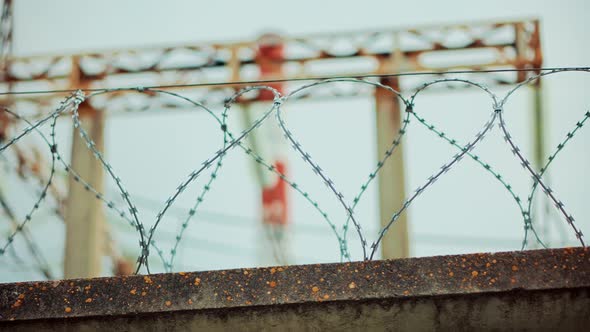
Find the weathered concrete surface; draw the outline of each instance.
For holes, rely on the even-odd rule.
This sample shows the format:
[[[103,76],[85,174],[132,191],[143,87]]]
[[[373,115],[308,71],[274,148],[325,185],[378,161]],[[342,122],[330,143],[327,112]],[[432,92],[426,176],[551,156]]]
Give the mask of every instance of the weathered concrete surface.
[[[587,331],[590,324],[590,251],[587,247],[488,254],[478,254],[336,264],[311,265],[141,276],[0,284],[0,330],[20,331],[71,330],[147,331],[176,330],[261,330],[270,329],[291,330],[400,330],[404,331],[459,330],[548,330]]]

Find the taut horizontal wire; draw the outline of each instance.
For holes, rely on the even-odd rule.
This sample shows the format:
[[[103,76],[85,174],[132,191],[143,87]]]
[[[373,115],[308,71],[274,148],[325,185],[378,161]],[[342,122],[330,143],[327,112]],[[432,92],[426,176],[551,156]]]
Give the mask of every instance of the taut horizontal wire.
[[[514,72],[529,72],[534,71],[538,72],[547,71],[590,71],[590,67],[542,67],[538,68],[524,68],[472,70],[435,71],[413,72],[407,72],[383,74],[348,75],[346,76],[339,75],[329,76],[316,76],[295,78],[241,81],[227,82],[195,83],[145,86],[132,86],[126,87],[104,88],[67,89],[45,90],[16,91],[0,92],[0,95],[15,95],[38,94],[71,93],[80,90],[86,92],[100,92],[130,90],[159,89],[189,87],[226,86],[255,85],[271,83],[290,82],[317,80],[342,79],[347,78],[381,78],[411,76],[417,76],[451,74],[466,74],[489,73]]]

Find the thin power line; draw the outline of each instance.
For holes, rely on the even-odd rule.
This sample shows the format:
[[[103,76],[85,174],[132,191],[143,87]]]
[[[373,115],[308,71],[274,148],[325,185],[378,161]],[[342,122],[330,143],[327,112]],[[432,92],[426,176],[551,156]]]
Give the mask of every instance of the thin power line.
[[[538,72],[545,71],[590,71],[590,67],[541,67],[539,68],[527,68],[495,69],[473,70],[436,71],[414,72],[408,72],[381,74],[347,75],[321,76],[315,76],[295,78],[256,80],[252,80],[228,82],[195,83],[162,85],[121,87],[111,88],[96,88],[74,89],[38,90],[0,92],[0,95],[15,95],[40,94],[71,93],[80,90],[86,92],[103,92],[114,91],[135,90],[142,91],[146,89],[160,89],[190,87],[224,86],[247,85],[257,85],[270,83],[291,82],[317,80],[344,79],[353,77],[356,78],[381,78],[411,76],[441,75],[452,74],[500,73],[505,72],[527,72],[534,71]]]
[[[520,239],[514,238],[504,238],[485,236],[459,235],[427,233],[416,233],[412,235],[416,241],[421,242],[428,243],[432,245],[446,245],[459,244],[464,246],[477,245],[491,246],[493,244],[501,246],[510,246]],[[198,215],[202,218],[198,221],[211,224],[227,226],[233,228],[251,227],[261,222],[261,219],[240,215],[235,215],[218,211],[207,211],[201,210]],[[295,232],[301,232],[307,235],[313,235],[324,236],[331,233],[329,229],[326,225],[317,225],[309,224],[293,221],[291,225]],[[132,195],[137,203],[144,205],[148,209],[158,205],[159,201],[136,193]],[[189,209],[182,207],[171,208],[171,213],[176,216],[184,216]],[[162,233],[171,236],[174,234],[168,232],[164,229]],[[368,232],[377,233],[377,229],[373,229]]]

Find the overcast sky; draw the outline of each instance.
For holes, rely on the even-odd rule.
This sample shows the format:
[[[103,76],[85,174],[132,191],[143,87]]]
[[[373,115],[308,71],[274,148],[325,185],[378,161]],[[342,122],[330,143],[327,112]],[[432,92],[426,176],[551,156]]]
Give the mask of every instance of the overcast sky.
[[[377,30],[430,24],[502,20],[534,17],[541,19],[544,66],[587,66],[590,52],[587,41],[589,4],[585,1],[316,1],[180,1],[112,0],[90,1],[61,0],[47,1],[21,0],[15,3],[14,50],[19,55],[43,54],[160,45],[176,45],[206,41],[234,41],[255,39],[261,32],[276,31],[291,35],[373,29]],[[522,236],[522,221],[513,201],[503,188],[471,160],[464,159],[455,169],[437,183],[409,209],[413,256],[519,249]],[[108,118],[106,155],[131,192],[156,202],[137,204],[150,225],[156,212],[149,207],[162,204],[192,169],[219,147],[210,143],[220,136],[213,122],[204,114],[156,112],[146,114],[124,115]],[[228,268],[260,265],[256,251],[257,245],[258,195],[254,174],[245,156],[236,151],[229,155],[221,175],[203,207],[203,211],[241,217],[201,220],[190,226],[188,240],[180,253],[179,270]],[[286,105],[289,125],[311,153],[346,194],[353,195],[376,162],[373,100],[364,98]],[[418,99],[417,112],[431,119],[464,143],[478,131],[491,112],[490,99],[474,89],[427,94]],[[571,143],[550,171],[551,183],[572,213],[583,231],[590,231],[590,210],[586,207],[590,191],[586,170],[590,168],[590,132],[585,128]],[[589,74],[565,74],[547,78],[544,90],[544,103],[547,114],[546,137],[551,151],[589,108],[585,86],[590,82]],[[339,261],[338,245],[318,214],[300,198],[292,194],[292,249],[296,263]],[[456,152],[416,124],[407,138],[406,161],[408,191],[415,189]],[[476,152],[506,174],[522,198],[526,197],[530,181],[501,139],[500,131],[496,128]],[[512,97],[506,108],[508,125],[525,152],[531,152],[531,94],[525,88]],[[291,149],[286,153],[293,178],[307,187],[331,214],[342,216],[337,203]],[[31,225],[59,276],[63,244],[63,229],[58,221],[35,221]],[[357,212],[371,240],[375,237],[378,223],[377,188],[373,185]],[[133,232],[121,225],[118,236],[127,255],[137,254],[137,240]],[[31,272],[0,268],[0,281],[36,279],[40,276]],[[569,235],[563,237],[556,226],[551,235],[553,244],[576,244],[569,229],[563,228]],[[61,139],[67,147],[71,133],[67,122],[60,125]],[[361,259],[358,240],[352,236],[350,245],[355,259]],[[172,219],[160,229],[175,234],[178,222]],[[179,207],[189,207],[192,200],[188,197],[179,200]],[[1,266],[15,265],[11,259],[0,258]],[[160,240],[167,246],[171,245],[171,235]],[[494,88],[497,95],[503,95],[507,88]],[[564,222],[555,216],[555,223]]]

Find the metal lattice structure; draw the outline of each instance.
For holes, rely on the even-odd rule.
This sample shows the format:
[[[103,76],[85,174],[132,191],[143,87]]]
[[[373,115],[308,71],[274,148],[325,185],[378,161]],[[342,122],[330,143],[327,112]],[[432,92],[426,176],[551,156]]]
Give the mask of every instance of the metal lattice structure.
[[[285,56],[278,65],[283,67],[282,74],[267,79],[291,80],[311,78],[321,76],[338,76],[355,77],[385,74],[402,71],[438,73],[400,81],[403,90],[412,90],[436,76],[443,76],[446,71],[540,68],[542,63],[539,33],[539,22],[535,20],[517,21],[466,24],[393,30],[348,32],[297,37],[283,37]],[[14,84],[14,90],[36,88],[59,90],[75,87],[102,88],[130,85],[139,80],[144,85],[218,84],[258,79],[260,62],[256,57],[258,42],[254,40],[234,43],[204,43],[192,45],[180,45],[171,47],[128,49],[86,53],[8,58],[11,65],[3,82]],[[225,84],[206,88],[200,87],[196,92],[204,103],[222,101],[230,84]],[[520,72],[514,75],[485,74],[485,82],[499,84],[512,84],[520,82],[536,72]],[[369,92],[331,91],[318,91],[316,95],[307,95],[300,98],[335,97]],[[330,66],[345,66],[349,68],[323,71],[326,64]],[[28,98],[35,103],[47,102],[47,97]],[[120,98],[115,94],[109,94],[112,99]]]
[[[292,82],[331,77],[363,77],[399,91],[415,90],[427,83],[439,78],[455,77],[463,71],[480,71],[469,75],[487,86],[522,83],[539,74],[542,63],[539,22],[533,19],[513,21],[458,24],[391,30],[346,32],[295,37],[283,36],[279,39],[285,52],[280,57],[260,56],[260,40],[229,43],[210,43],[53,55],[13,57],[7,51],[12,43],[12,17],[9,13],[11,1],[4,1],[2,36],[3,54],[0,92],[40,90],[51,90],[55,93],[4,95],[3,104],[18,107],[23,104],[41,114],[63,99],[64,91],[72,89],[109,89],[129,86],[160,87],[170,91],[182,88],[183,94],[206,105],[222,103],[247,83],[260,82],[262,69],[267,67],[263,82],[271,86],[281,80],[284,91],[289,92]],[[98,149],[103,150],[105,112],[96,110],[118,111],[157,107],[177,107],[181,105],[163,94],[135,93],[127,88],[105,94],[79,105],[80,125],[85,127]],[[296,95],[296,99],[330,98],[374,94],[377,110],[377,148],[379,156],[388,149],[401,127],[401,105],[381,90],[366,84],[355,90],[343,90],[336,86],[318,87]],[[397,153],[379,175],[381,220],[385,222],[405,199],[403,153]],[[103,220],[101,202],[96,201],[91,193],[75,189],[76,183],[71,179],[69,196],[65,204],[86,211],[93,211],[93,221],[83,221],[66,207],[66,223],[79,224],[77,232],[93,235]],[[98,167],[91,152],[84,150],[85,142],[74,134],[72,166],[100,193],[104,170]],[[408,256],[406,216],[401,216],[382,242],[382,257],[387,258]],[[90,243],[95,249],[81,250],[78,260],[66,261],[66,267],[93,263],[83,257],[96,250],[97,239],[87,237],[69,245],[77,247]],[[536,137],[541,138],[542,117],[539,83],[536,79],[534,100]],[[538,139],[534,161],[539,165],[544,157],[542,139]],[[265,101],[258,94],[240,97],[242,102]],[[69,276],[86,276],[97,274],[89,266],[85,272],[71,272]],[[423,73],[419,75],[387,75],[401,72]],[[2,127],[7,127],[10,121],[0,118]]]

